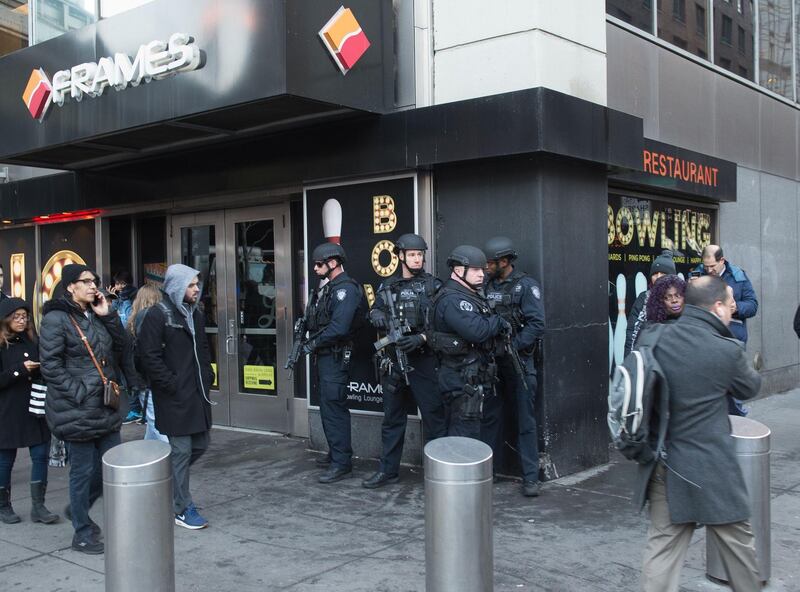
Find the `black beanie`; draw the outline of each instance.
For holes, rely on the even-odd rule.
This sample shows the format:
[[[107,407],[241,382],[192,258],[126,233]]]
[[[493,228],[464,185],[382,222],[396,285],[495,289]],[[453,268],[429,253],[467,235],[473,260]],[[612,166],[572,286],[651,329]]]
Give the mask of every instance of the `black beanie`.
[[[17,310],[24,309],[30,313],[30,306],[23,299],[15,297],[8,298],[3,298],[0,302],[0,319],[4,319],[9,316]]]
[[[672,251],[668,250],[664,250],[660,255],[656,257],[651,265],[650,272],[650,277],[657,273],[663,273],[667,275],[676,275],[676,269]]]
[[[61,277],[62,285],[65,289],[70,284],[75,283],[83,272],[88,271],[93,274],[97,285],[99,288],[99,278],[92,269],[85,265],[81,264],[70,264],[62,267]]]

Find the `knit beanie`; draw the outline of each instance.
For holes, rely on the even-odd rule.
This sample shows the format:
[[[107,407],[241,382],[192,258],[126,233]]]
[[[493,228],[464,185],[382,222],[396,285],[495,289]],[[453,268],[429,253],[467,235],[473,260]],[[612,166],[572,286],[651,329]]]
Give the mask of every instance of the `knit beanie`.
[[[61,278],[61,282],[64,287],[76,282],[81,275],[82,274],[87,271],[93,274],[97,286],[99,287],[99,278],[92,269],[85,265],[81,264],[70,264],[62,267]]]
[[[672,251],[668,250],[664,250],[660,255],[656,257],[651,265],[650,272],[651,277],[657,273],[663,273],[667,275],[672,275],[676,274],[676,269]]]

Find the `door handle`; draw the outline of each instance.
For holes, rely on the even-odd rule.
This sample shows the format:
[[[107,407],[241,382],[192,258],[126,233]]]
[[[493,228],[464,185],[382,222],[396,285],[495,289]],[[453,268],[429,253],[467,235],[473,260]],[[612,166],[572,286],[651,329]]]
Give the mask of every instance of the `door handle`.
[[[229,334],[226,338],[226,342],[225,349],[227,355],[233,355],[236,353],[235,348],[235,336]]]

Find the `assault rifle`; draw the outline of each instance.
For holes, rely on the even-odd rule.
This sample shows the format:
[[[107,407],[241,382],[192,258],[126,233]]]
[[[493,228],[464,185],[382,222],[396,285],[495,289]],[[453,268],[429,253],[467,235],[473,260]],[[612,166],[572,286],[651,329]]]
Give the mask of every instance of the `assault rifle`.
[[[293,346],[285,364],[284,369],[289,369],[289,377],[291,378],[295,366],[298,362],[303,352],[303,347],[307,341],[306,334],[308,326],[308,313],[312,309],[317,297],[317,291],[312,289],[309,296],[304,312],[303,316],[297,320],[294,326],[293,339]]]
[[[504,353],[510,357],[514,370],[526,390],[530,390],[524,366],[521,360],[519,353],[513,345],[512,338],[512,332],[509,331],[503,335],[504,343]]]
[[[407,321],[401,321],[397,315],[391,290],[386,283],[380,291],[388,307],[387,323],[388,327],[385,336],[374,343],[375,350],[380,351],[389,345],[395,345],[395,356],[397,366],[403,376],[406,385],[410,385],[408,373],[413,370],[408,361],[407,354],[396,346],[398,340],[405,335],[409,334],[411,330]]]

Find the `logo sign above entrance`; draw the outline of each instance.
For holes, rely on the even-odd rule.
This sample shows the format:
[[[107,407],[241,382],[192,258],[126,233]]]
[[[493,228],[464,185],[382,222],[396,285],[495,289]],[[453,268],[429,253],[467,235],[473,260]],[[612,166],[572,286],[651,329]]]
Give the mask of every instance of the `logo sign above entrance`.
[[[23,94],[23,100],[32,116],[43,121],[51,102],[63,107],[68,97],[79,102],[86,95],[93,98],[100,97],[108,86],[118,91],[141,84],[170,77],[178,73],[198,69],[202,64],[202,53],[194,43],[192,37],[184,33],[174,33],[167,42],[156,40],[140,46],[134,58],[122,53],[117,53],[112,57],[102,57],[96,62],[88,62],[55,72],[51,82],[41,68],[33,71]]]
[[[319,32],[320,38],[344,76],[353,67],[370,46],[370,43],[350,8],[341,7]]]

